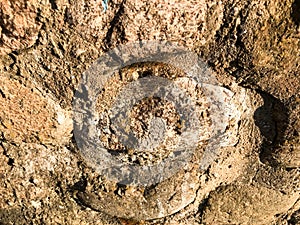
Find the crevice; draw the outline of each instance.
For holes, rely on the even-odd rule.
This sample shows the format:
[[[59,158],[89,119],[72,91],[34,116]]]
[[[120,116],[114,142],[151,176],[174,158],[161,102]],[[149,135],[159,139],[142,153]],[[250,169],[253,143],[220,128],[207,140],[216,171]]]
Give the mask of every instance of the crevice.
[[[13,159],[9,157],[8,163],[7,164],[12,167],[14,166],[14,159]]]
[[[175,192],[169,197],[168,202],[172,201],[175,196],[176,196],[177,192]]]
[[[56,2],[56,0],[50,0],[51,7],[53,10],[57,10],[58,8]]]
[[[6,96],[4,92],[0,89],[0,94],[2,98],[6,98]]]
[[[13,67],[17,62],[17,55],[15,51],[13,52],[8,54],[8,55],[13,61],[13,63],[8,66],[12,69]]]
[[[208,205],[209,196],[205,198],[204,198],[199,205],[198,210],[199,218],[201,223],[203,223],[203,218],[205,209]]]
[[[89,207],[82,198],[82,195],[83,197],[87,186],[87,179],[85,177],[81,177],[81,179],[77,182],[71,186],[69,186],[67,190],[71,195],[74,201],[79,205],[83,207]]]
[[[113,43],[113,41],[112,40],[114,31],[116,31],[119,35],[120,37],[124,37],[125,35],[125,33],[122,24],[122,18],[125,11],[125,8],[126,0],[123,0],[118,10],[115,14],[111,22],[110,21],[110,26],[104,39],[104,45],[106,49],[110,49],[112,47]]]
[[[80,191],[84,192],[86,190],[87,184],[87,179],[84,177],[83,176],[80,180],[70,187],[69,186],[69,191]]]
[[[293,4],[292,5],[292,11],[291,13],[292,19],[296,25],[297,26],[299,26],[300,24],[300,0],[295,0]]]
[[[290,214],[289,218],[290,217],[288,220],[288,224],[291,225],[296,225],[300,223],[300,209],[296,209],[295,207],[298,202],[299,204],[300,199],[300,198],[299,198],[288,211],[292,211],[292,212],[288,214]]]
[[[3,155],[8,158],[7,166],[8,165],[12,167],[14,166],[15,161],[8,153],[2,142],[0,144],[1,148],[2,146],[3,151]],[[2,141],[1,139],[0,141]]]

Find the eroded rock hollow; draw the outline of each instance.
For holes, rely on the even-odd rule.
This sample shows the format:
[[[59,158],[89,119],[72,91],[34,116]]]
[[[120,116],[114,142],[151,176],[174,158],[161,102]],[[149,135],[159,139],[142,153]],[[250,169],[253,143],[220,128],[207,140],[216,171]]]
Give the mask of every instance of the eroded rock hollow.
[[[296,0],[255,1],[239,0],[220,1],[210,0],[157,0],[153,1],[101,0],[1,0],[0,6],[0,224],[173,224],[192,225],[200,224],[295,225],[300,224],[300,38],[300,2]]]

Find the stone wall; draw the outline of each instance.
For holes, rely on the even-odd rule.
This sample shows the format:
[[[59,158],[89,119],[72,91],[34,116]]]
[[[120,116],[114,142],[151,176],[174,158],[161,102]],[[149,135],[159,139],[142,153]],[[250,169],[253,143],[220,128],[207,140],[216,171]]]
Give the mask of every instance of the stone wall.
[[[295,225],[300,223],[300,38],[300,2],[289,0],[230,0],[226,1],[204,0],[160,0],[148,1],[108,0],[108,8],[104,13],[102,0],[1,0],[0,7],[0,177],[0,224],[205,224],[262,224]],[[210,72],[216,77],[221,87],[233,93],[232,103],[237,105],[238,119],[232,121],[229,127],[234,144],[223,148],[208,168],[201,171],[194,169],[198,166],[193,163],[174,177],[152,187],[125,187],[108,180],[88,165],[81,153],[73,136],[72,103],[75,91],[81,81],[81,76],[95,60],[116,46],[140,40],[172,41],[198,54],[209,67]],[[154,211],[160,205],[156,202],[161,200],[164,210]]]

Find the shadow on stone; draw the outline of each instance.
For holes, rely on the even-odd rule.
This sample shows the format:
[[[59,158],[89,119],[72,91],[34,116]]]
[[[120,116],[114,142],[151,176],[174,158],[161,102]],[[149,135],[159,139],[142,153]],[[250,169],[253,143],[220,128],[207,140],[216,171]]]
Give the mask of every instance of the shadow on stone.
[[[288,221],[290,225],[296,225],[300,223],[300,209],[294,213],[289,221]]]
[[[278,147],[282,145],[285,139],[285,132],[287,128],[289,120],[288,113],[287,109],[282,102],[271,95],[267,93],[262,91],[257,91],[262,97],[264,101],[264,105],[257,109],[254,115],[255,123],[258,127],[263,137],[263,142],[261,147],[260,156],[260,160],[264,163],[273,166],[278,166],[278,160],[276,160],[276,152],[279,148]]]
[[[295,0],[293,4],[292,5],[292,11],[291,15],[294,22],[298,27],[300,24],[300,0]]]

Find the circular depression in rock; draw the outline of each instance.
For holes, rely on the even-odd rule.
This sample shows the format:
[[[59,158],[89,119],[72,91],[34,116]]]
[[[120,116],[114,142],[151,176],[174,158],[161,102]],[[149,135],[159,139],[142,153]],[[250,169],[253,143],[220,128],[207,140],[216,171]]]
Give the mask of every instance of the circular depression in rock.
[[[74,106],[74,134],[79,148],[88,165],[96,170],[97,176],[91,176],[85,191],[78,192],[77,196],[82,203],[94,209],[103,211],[114,216],[139,220],[147,220],[164,217],[180,210],[193,201],[200,184],[199,180],[201,175],[218,157],[220,149],[236,145],[238,141],[238,131],[242,114],[246,112],[248,107],[245,103],[246,95],[245,91],[238,88],[236,92],[223,88],[211,74],[203,62],[194,54],[172,43],[150,42],[140,42],[118,47],[102,57],[83,74],[83,81],[75,95]]]
[[[126,129],[132,132],[125,137],[134,136],[136,139],[131,142],[124,140],[122,136],[117,134],[116,125],[112,119],[114,112],[120,112],[120,109],[113,106],[116,102],[116,98],[120,99],[122,95],[122,90],[131,82],[139,79],[143,82],[147,83],[148,79],[152,79],[156,82],[161,77],[170,79],[179,87],[185,90],[188,95],[195,103],[192,108],[193,113],[197,120],[197,125],[203,129],[197,129],[197,142],[192,143],[200,146],[204,146],[209,137],[211,122],[208,116],[209,112],[208,101],[195,83],[185,77],[184,72],[164,63],[138,63],[124,68],[113,76],[111,80],[105,85],[99,95],[97,102],[96,110],[99,114],[99,120],[97,127],[101,143],[113,156],[119,158],[124,164],[136,164],[140,166],[148,165],[150,166],[160,163],[165,159],[176,153],[177,146],[180,142],[180,136],[182,135],[186,120],[182,119],[182,115],[177,109],[176,104],[164,98],[150,95],[139,100],[129,108],[127,114],[128,120]],[[134,92],[138,91],[136,87],[131,87]],[[139,91],[144,91],[144,87]],[[129,94],[134,96],[134,93]],[[125,92],[128,92],[125,88]]]

